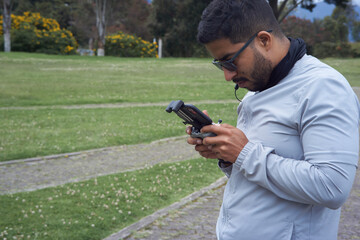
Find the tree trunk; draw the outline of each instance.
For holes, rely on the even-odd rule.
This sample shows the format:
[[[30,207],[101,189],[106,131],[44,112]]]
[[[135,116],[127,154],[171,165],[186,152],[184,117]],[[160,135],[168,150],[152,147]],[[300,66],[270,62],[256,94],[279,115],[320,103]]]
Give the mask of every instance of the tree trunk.
[[[105,49],[104,51],[105,45],[105,30],[106,24],[105,20],[106,0],[95,0],[96,4],[96,24],[98,32],[98,46],[97,55],[100,56],[104,56],[105,54]]]
[[[10,34],[11,28],[11,13],[10,0],[3,0],[4,5],[3,16],[3,23],[4,41],[4,51],[6,52],[10,52],[11,50],[11,38]]]
[[[295,9],[300,5],[306,1],[304,0],[291,0],[293,1],[286,0],[280,1],[280,4],[278,0],[268,0],[270,7],[271,7],[274,14],[279,23],[280,23]],[[313,0],[308,0],[309,4],[313,2]]]

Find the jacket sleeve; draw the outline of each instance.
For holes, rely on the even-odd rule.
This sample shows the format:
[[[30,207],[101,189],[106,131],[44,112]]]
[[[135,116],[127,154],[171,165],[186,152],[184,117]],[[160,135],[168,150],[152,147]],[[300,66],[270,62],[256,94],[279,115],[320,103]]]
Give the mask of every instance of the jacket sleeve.
[[[341,90],[335,87],[327,89],[327,94],[320,94],[314,90],[309,90],[304,94],[297,110],[298,131],[304,154],[304,159],[292,159],[283,157],[276,154],[276,149],[265,146],[260,142],[249,142],[244,148],[233,165],[232,170],[240,171],[249,181],[256,183],[272,192],[279,197],[288,200],[308,204],[321,205],[333,209],[339,208],[346,200],[349,194],[355,177],[358,159],[359,145],[359,105],[356,95],[348,91]]]

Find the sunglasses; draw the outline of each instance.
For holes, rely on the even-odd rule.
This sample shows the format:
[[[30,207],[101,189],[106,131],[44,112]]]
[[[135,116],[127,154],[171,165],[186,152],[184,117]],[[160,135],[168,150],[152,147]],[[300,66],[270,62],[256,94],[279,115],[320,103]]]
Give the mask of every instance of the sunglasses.
[[[224,68],[232,72],[236,71],[237,69],[236,65],[233,63],[235,59],[239,56],[240,53],[244,51],[249,44],[255,39],[260,31],[259,31],[251,37],[239,51],[235,53],[235,54],[231,59],[227,60],[223,60],[223,61],[215,59],[212,62],[216,67],[223,71]],[[268,33],[272,32],[272,30],[267,30]]]

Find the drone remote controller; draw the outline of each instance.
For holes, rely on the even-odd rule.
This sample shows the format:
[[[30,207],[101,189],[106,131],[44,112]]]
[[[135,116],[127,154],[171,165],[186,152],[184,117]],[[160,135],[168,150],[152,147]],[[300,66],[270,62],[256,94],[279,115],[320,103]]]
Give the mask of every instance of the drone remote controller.
[[[174,112],[180,117],[180,118],[184,120],[183,124],[188,124],[192,125],[192,132],[190,136],[194,138],[199,138],[203,139],[207,137],[212,137],[216,136],[216,134],[211,132],[203,133],[200,132],[201,128],[207,125],[209,125],[213,124],[213,121],[206,115],[196,107],[193,105],[188,105],[184,104],[184,102],[180,100],[176,101],[172,101],[165,110],[169,113]]]

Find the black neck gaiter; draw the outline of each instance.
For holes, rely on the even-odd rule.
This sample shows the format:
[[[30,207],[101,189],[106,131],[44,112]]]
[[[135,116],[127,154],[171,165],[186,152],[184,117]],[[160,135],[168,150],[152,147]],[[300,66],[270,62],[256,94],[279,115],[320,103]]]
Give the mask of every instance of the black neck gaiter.
[[[293,67],[295,63],[305,55],[306,51],[306,45],[304,41],[300,38],[295,39],[291,38],[289,38],[290,42],[290,46],[289,50],[287,54],[273,70],[270,76],[269,82],[268,83],[264,90],[270,88],[274,86],[282,80],[290,71]]]

